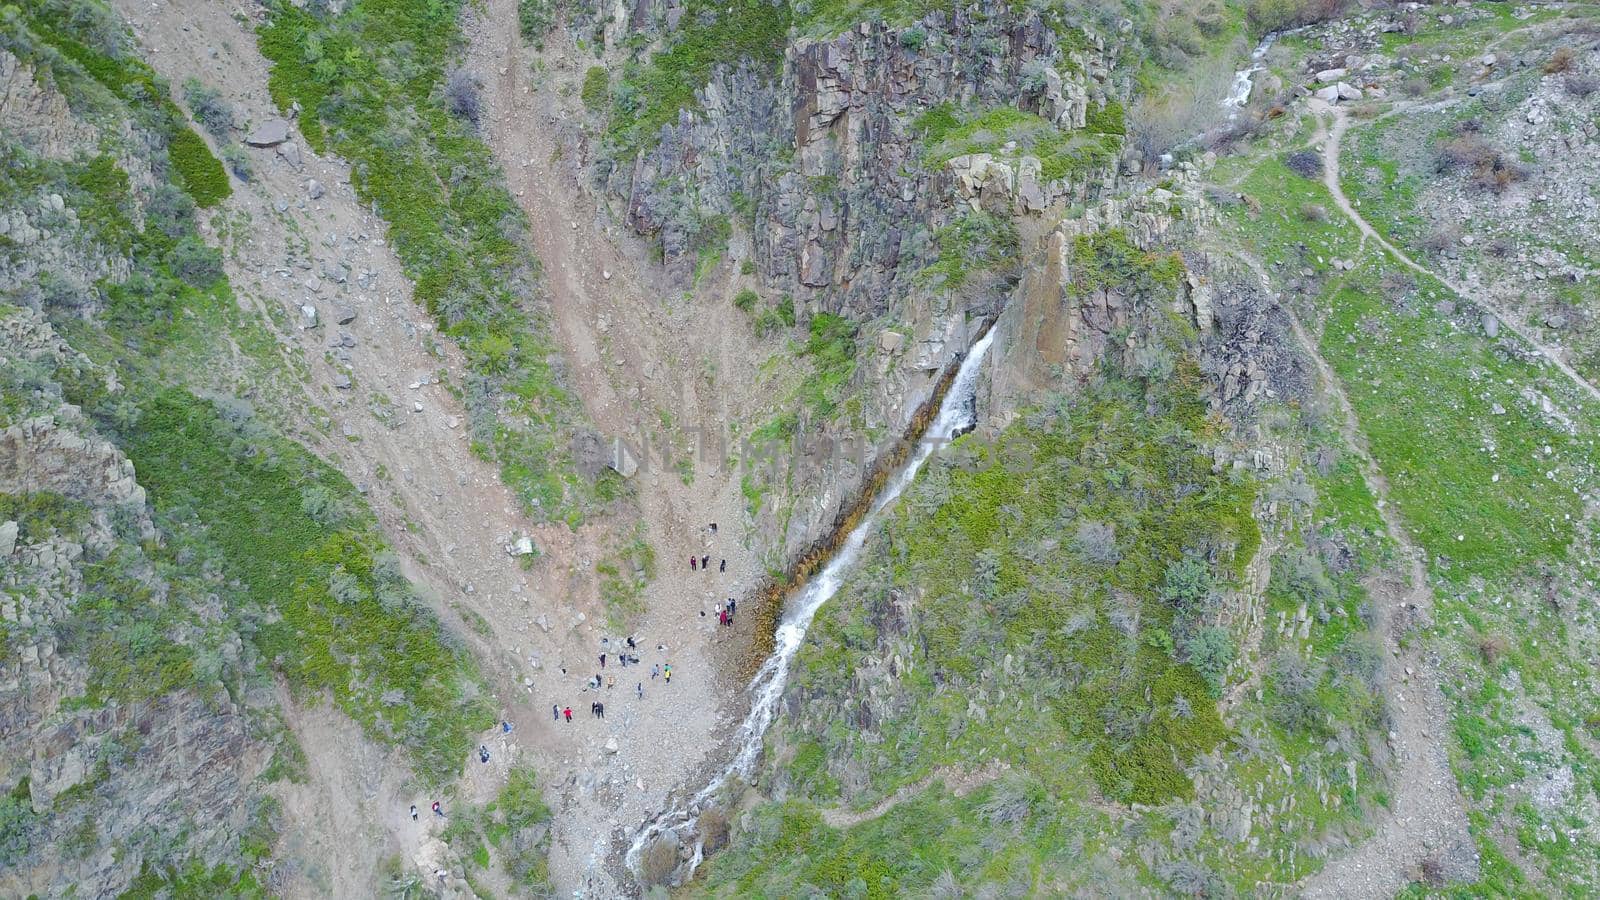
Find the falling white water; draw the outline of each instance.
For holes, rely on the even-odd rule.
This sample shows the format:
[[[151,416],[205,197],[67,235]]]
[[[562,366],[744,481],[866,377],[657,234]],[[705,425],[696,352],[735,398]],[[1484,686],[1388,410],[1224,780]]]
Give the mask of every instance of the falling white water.
[[[773,719],[787,681],[790,664],[819,608],[834,596],[884,510],[893,503],[914,478],[933,451],[975,424],[975,384],[984,358],[993,341],[995,331],[992,327],[970,350],[944,398],[935,421],[926,430],[909,462],[889,481],[871,507],[822,570],[814,576],[788,606],[775,633],[775,648],[750,683],[751,707],[736,736],[737,751],[726,769],[680,808],[666,811],[638,832],[626,856],[627,866],[637,873],[641,852],[655,837],[693,823],[703,807],[731,777],[748,778],[762,749],[764,735]],[[693,872],[703,857],[698,841],[683,877]]]
[[[1251,63],[1246,69],[1236,70],[1229,93],[1220,101],[1220,105],[1231,110],[1230,118],[1234,117],[1247,103],[1252,92],[1254,76],[1265,69],[1262,61],[1277,35],[1269,34],[1253,51],[1250,58]]]

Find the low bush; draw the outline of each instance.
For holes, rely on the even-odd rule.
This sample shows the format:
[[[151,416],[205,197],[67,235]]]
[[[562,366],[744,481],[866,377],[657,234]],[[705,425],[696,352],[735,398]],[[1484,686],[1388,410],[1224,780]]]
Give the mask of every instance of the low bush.
[[[189,107],[193,118],[198,122],[218,141],[226,140],[234,124],[233,110],[231,106],[222,96],[220,91],[206,86],[195,77],[184,80],[185,101]]]
[[[586,73],[582,85],[580,97],[585,107],[592,111],[599,111],[604,107],[607,101],[609,92],[609,74],[605,67],[596,65],[589,68]]]
[[[1288,169],[1301,177],[1309,179],[1321,179],[1323,172],[1323,163],[1320,154],[1313,150],[1301,150],[1290,153],[1285,160],[1285,164]]]
[[[1545,74],[1550,75],[1565,73],[1572,71],[1576,64],[1576,54],[1571,47],[1563,46],[1555,50],[1542,66],[1542,70]]]

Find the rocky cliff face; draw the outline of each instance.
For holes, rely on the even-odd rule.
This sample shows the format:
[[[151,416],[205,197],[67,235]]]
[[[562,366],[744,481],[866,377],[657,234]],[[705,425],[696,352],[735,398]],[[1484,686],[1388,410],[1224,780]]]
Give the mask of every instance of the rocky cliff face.
[[[209,866],[232,858],[260,808],[260,792],[252,783],[267,765],[273,751],[262,743],[249,713],[218,680],[206,688],[161,693],[154,684],[105,704],[81,702],[104,690],[100,674],[108,667],[140,667],[140,659],[103,659],[116,649],[89,636],[101,607],[134,599],[105,592],[134,592],[148,605],[216,603],[175,584],[142,545],[157,536],[132,465],[74,406],[61,402],[57,372],[99,380],[107,376],[60,340],[36,314],[15,309],[0,322],[0,364],[27,380],[31,391],[6,389],[13,406],[0,433],[0,495],[12,517],[0,523],[0,628],[9,650],[0,660],[0,779],[13,800],[0,893],[16,896],[76,891],[97,897],[118,892],[138,875],[143,861],[176,845]],[[223,666],[238,666],[241,645],[236,634],[222,649]]]
[[[1106,136],[1083,131],[1101,110],[1116,109],[1127,85],[1111,74],[1118,47],[1094,35],[1050,23],[1036,15],[967,8],[931,14],[912,24],[862,23],[834,35],[793,38],[777,74],[749,64],[719,71],[697,96],[698,109],[685,111],[631,162],[600,161],[599,180],[635,232],[658,242],[668,271],[686,285],[702,249],[719,238],[719,222],[737,222],[729,248],[764,298],[792,297],[802,328],[807,317],[830,312],[860,324],[861,364],[849,389],[860,402],[854,421],[825,421],[802,410],[795,431],[796,478],[770,483],[772,501],[758,517],[758,533],[786,560],[828,533],[844,505],[859,493],[886,446],[898,438],[988,320],[994,319],[1052,221],[1111,190],[1119,178],[1115,150],[1065,172],[1043,164],[1033,148],[1009,139],[1006,129],[974,127],[970,145],[933,153],[924,117],[972,118],[987,112],[1014,113],[1073,142],[1105,146]],[[966,216],[981,216],[1019,234],[1017,252],[998,265],[970,264],[951,232]],[[606,37],[670,32],[676,18],[645,4],[616,11]],[[959,278],[933,272],[936,264],[963,269]],[[838,459],[840,447],[860,447],[862,452]],[[1106,224],[1090,216],[1085,229]]]

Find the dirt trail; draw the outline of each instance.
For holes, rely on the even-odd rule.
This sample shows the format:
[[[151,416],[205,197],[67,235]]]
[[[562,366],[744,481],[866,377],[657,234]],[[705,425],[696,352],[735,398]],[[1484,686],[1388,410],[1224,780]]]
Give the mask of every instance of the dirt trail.
[[[888,797],[866,810],[855,810],[842,806],[826,807],[819,810],[823,822],[833,829],[844,829],[879,818],[900,804],[919,796],[936,781],[943,782],[944,789],[957,797],[964,797],[973,791],[1001,777],[1012,768],[1008,763],[993,762],[983,768],[971,771],[959,767],[949,766],[941,767],[912,783],[903,786]]]
[[[1406,565],[1406,583],[1378,582],[1367,585],[1377,613],[1375,629],[1382,634],[1387,651],[1381,672],[1391,719],[1389,741],[1395,763],[1390,772],[1391,806],[1373,835],[1349,853],[1333,859],[1301,885],[1304,896],[1349,898],[1390,897],[1419,877],[1423,861],[1433,856],[1451,878],[1472,879],[1478,867],[1463,800],[1452,772],[1444,741],[1450,724],[1437,670],[1416,640],[1403,647],[1399,638],[1431,619],[1434,603],[1422,551],[1415,545],[1388,494],[1388,483],[1371,454],[1354,410],[1336,374],[1318,350],[1319,344],[1292,310],[1288,310],[1294,334],[1313,362],[1324,392],[1337,403],[1339,430],[1348,448],[1358,456],[1364,480],[1376,500],[1379,514]],[[1268,292],[1273,292],[1269,276],[1258,260],[1239,254]]]
[[[1313,98],[1309,105],[1318,120],[1318,135],[1313,137],[1313,143],[1322,138],[1323,181],[1341,212],[1358,228],[1364,242],[1370,239],[1411,270],[1435,279],[1457,294],[1486,310],[1546,359],[1575,385],[1595,400],[1600,401],[1600,391],[1564,361],[1564,351],[1544,344],[1533,331],[1485,291],[1475,290],[1432,271],[1419,264],[1377,232],[1359,213],[1343,192],[1340,177],[1340,151],[1342,139],[1349,126],[1349,116],[1344,108]],[[1324,115],[1332,118],[1331,130],[1324,125]]]

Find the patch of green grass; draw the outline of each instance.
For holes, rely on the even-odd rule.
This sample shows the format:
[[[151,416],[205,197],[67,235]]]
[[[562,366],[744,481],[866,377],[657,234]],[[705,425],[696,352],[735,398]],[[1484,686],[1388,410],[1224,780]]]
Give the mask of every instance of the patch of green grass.
[[[621,630],[627,630],[645,611],[643,599],[644,590],[656,575],[656,558],[654,550],[646,539],[641,527],[636,527],[634,533],[627,541],[596,564],[601,599],[606,604],[610,625]]]
[[[168,152],[178,177],[178,182],[201,208],[214,206],[231,195],[231,185],[221,163],[212,153],[202,138],[191,129],[184,128],[173,133]]]
[[[585,107],[592,111],[598,111],[604,106],[608,98],[609,90],[609,75],[604,66],[592,66],[587,70],[582,85],[580,96]]]
[[[982,211],[963,211],[953,222],[940,228],[934,235],[939,257],[920,273],[920,277],[953,289],[961,287],[972,274],[981,271],[1004,271],[1018,262],[1018,235],[1013,221]]]
[[[922,114],[912,125],[923,147],[923,162],[933,169],[958,156],[982,153],[1013,156],[1032,155],[1040,160],[1042,180],[1049,182],[1115,165],[1125,130],[1123,107],[1114,101],[1098,106],[1091,104],[1084,129],[1063,129],[1036,114],[1010,106],[999,106],[984,110],[965,110],[951,103],[941,104]],[[1014,154],[1005,150],[1006,144],[1016,143]]]
[[[811,362],[812,371],[802,382],[798,392],[802,402],[812,409],[817,416],[825,418],[831,416],[837,407],[838,394],[854,375],[856,368],[857,347],[855,339],[859,327],[843,317],[828,313],[819,313],[809,321],[809,339],[799,355]]]

